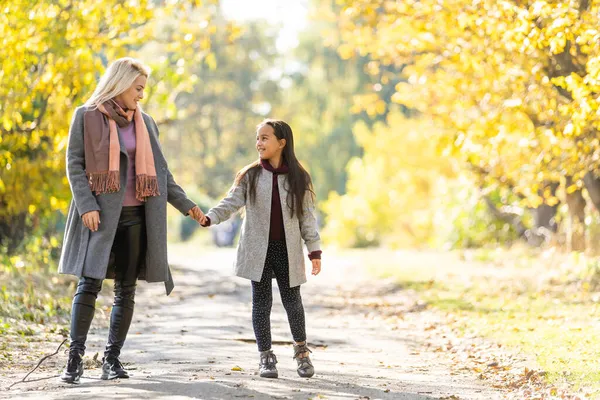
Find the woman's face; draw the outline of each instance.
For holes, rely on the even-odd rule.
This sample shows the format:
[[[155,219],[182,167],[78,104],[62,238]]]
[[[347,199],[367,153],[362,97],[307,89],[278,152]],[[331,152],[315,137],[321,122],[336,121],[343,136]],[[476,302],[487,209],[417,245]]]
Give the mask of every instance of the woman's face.
[[[124,92],[117,96],[116,95],[115,101],[122,107],[127,109],[132,110],[136,109],[138,103],[144,96],[144,91],[147,79],[145,76],[141,75],[136,78],[136,79],[132,85]]]
[[[264,160],[268,160],[279,154],[280,155],[285,145],[285,139],[279,140],[276,136],[273,127],[267,124],[265,124],[258,129],[256,137],[256,147],[259,154],[260,158]]]

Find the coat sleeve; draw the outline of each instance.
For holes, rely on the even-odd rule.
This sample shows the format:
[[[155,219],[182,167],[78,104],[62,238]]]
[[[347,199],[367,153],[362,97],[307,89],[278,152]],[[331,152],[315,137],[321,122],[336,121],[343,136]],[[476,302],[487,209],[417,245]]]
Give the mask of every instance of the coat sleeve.
[[[66,158],[66,168],[67,176],[72,193],[75,205],[80,216],[92,211],[100,211],[100,207],[95,197],[90,188],[86,174],[85,167],[84,125],[84,119],[85,107],[78,107],[75,112],[72,119],[69,131]]]
[[[247,173],[239,183],[232,186],[225,198],[222,199],[215,207],[211,208],[206,215],[210,220],[210,225],[216,225],[229,219],[231,215],[238,211],[245,206],[246,202],[247,182],[248,182]]]
[[[190,210],[196,205],[193,201],[189,199],[186,193],[181,186],[177,184],[174,178],[167,165],[167,199],[168,203],[175,207],[178,211],[187,216]],[[157,137],[159,136],[159,131],[154,119],[150,117],[151,121],[156,133]]]
[[[309,190],[305,194],[303,201],[303,214],[299,221],[301,236],[304,241],[309,253],[316,251],[321,250],[320,243],[320,238],[316,216],[316,210],[312,194]]]
[[[176,183],[170,171],[167,166],[167,201],[183,214],[187,216],[189,212],[196,204],[191,200],[187,196],[183,188]]]

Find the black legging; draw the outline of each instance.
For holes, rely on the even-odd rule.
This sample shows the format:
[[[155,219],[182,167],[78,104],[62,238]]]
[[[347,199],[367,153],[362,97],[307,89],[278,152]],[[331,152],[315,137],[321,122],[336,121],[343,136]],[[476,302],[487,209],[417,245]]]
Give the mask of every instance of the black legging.
[[[283,305],[286,311],[290,327],[294,341],[301,342],[306,340],[304,311],[300,291],[300,286],[289,288],[289,265],[285,241],[270,241],[268,247],[263,274],[260,282],[252,281],[252,316],[253,326],[259,351],[265,351],[271,349],[271,334],[270,317],[272,305],[272,279],[273,273],[277,281]]]
[[[146,252],[146,231],[143,206],[123,207],[111,252],[115,262],[114,300],[111,315],[109,335],[104,357],[119,357],[121,349],[123,345],[133,317],[135,291],[137,278],[140,266],[144,259]],[[71,323],[71,340],[70,351],[74,351],[82,355],[84,354],[87,335],[94,315],[96,299],[102,285],[102,280],[85,277],[80,278],[73,300]]]

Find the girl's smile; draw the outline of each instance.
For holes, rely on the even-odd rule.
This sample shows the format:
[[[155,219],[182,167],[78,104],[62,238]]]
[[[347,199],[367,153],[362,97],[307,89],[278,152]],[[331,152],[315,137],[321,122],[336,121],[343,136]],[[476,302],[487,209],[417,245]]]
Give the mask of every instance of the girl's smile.
[[[267,124],[265,124],[258,129],[256,139],[256,148],[261,159],[271,161],[271,164],[276,168],[278,167],[281,159],[281,155],[286,142],[284,139],[279,140],[275,134],[273,127]]]

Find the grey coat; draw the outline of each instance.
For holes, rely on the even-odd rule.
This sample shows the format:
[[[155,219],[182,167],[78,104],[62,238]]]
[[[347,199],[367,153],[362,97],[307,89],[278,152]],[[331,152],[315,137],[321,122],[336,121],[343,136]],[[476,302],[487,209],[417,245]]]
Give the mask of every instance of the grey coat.
[[[239,185],[234,185],[224,199],[206,214],[211,220],[211,225],[225,221],[234,213],[245,206],[245,215],[242,227],[234,265],[235,275],[255,281],[260,281],[262,276],[268,247],[270,223],[273,173],[262,168],[257,180],[256,195],[254,202],[247,202],[248,176],[244,176]],[[303,217],[299,220],[295,212],[292,218],[286,203],[287,194],[286,175],[280,174],[277,179],[284,222],[284,228],[289,264],[290,288],[306,283],[305,262],[306,258],[303,254],[302,243],[303,239],[309,253],[320,249],[320,238],[317,228],[314,203],[311,195],[304,196]]]
[[[66,158],[67,174],[73,197],[68,213],[59,267],[59,273],[101,279],[110,278],[108,271],[109,257],[116,232],[126,188],[127,172],[129,160],[127,151],[120,135],[120,177],[121,187],[119,192],[97,195],[90,190],[85,170],[84,143],[84,114],[87,108],[84,106],[76,108],[70,128]],[[185,216],[195,204],[188,198],[183,190],[175,181],[169,170],[158,140],[158,129],[153,119],[147,114],[142,115],[148,131],[154,157],[160,196],[149,197],[145,204],[145,210],[147,237],[147,248],[145,260],[139,278],[151,282],[164,282],[168,295],[174,287],[167,259],[167,214],[166,205],[168,201]],[[100,212],[100,223],[98,231],[92,232],[84,225],[81,216],[86,213],[95,210]]]

